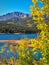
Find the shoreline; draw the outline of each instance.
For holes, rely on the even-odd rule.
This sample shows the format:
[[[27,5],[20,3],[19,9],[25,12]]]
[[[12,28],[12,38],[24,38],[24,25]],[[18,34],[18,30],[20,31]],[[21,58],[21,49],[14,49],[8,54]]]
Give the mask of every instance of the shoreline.
[[[0,40],[0,43],[9,44],[15,44],[13,45],[17,44],[20,45],[21,42],[23,42],[23,38],[22,40]],[[30,44],[28,44],[28,47],[32,48],[32,45]],[[29,42],[29,41],[28,40],[28,42]]]
[[[23,41],[21,40],[0,40],[0,44],[1,42],[5,43],[10,44],[10,43],[17,44]]]
[[[23,33],[19,32],[21,33],[17,32],[19,33],[0,33],[1,34],[35,34],[39,32],[33,33]]]

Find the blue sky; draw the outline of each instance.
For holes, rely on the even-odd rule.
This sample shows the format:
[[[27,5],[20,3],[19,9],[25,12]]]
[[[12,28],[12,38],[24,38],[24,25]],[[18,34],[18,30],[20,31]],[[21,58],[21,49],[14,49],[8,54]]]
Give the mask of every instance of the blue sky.
[[[31,13],[30,10],[30,5],[33,5],[32,0],[0,0],[0,15],[3,15],[7,13],[14,12],[18,11],[26,13]],[[40,4],[39,2],[40,6],[42,5]]]

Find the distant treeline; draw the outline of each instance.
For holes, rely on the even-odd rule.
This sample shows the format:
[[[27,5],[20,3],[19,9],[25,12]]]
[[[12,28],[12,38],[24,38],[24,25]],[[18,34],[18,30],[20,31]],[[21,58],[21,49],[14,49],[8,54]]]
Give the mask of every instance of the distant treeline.
[[[14,24],[6,24],[0,23],[0,33],[35,33],[39,32],[39,31],[36,26],[35,24],[33,27],[23,26],[18,26]]]

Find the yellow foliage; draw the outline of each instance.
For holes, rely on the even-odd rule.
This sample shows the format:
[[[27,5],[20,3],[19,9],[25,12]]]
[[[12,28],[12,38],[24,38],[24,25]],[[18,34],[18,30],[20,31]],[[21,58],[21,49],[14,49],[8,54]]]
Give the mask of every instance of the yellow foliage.
[[[31,41],[32,47],[36,49],[42,49],[43,48],[43,44],[42,44],[38,41],[34,39],[32,40]]]
[[[28,48],[28,43],[27,45],[28,41],[26,40],[22,40],[22,42],[20,44],[19,49],[21,50],[25,50],[23,49],[27,50]]]
[[[32,0],[32,2],[34,2],[35,6],[38,2],[38,0]]]

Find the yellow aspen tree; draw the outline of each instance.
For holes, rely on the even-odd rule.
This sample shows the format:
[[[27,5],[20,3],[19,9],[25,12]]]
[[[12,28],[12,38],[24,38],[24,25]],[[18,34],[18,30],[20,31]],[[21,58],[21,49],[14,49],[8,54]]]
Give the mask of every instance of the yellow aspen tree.
[[[39,0],[35,0],[37,1],[33,0],[31,1],[35,4],[32,6],[31,7],[32,17],[35,22],[36,25],[37,23],[37,28],[40,30],[39,35],[39,43],[42,44],[43,47],[40,49],[42,49],[42,53],[45,60],[46,61],[43,61],[44,64],[42,65],[49,65],[49,17],[48,19],[49,15],[49,0],[40,0],[41,3],[44,3],[44,6],[42,7],[39,6],[38,3]],[[36,41],[36,44],[33,45],[36,45],[37,43]],[[33,41],[32,40],[32,42],[33,42]],[[35,47],[36,46],[34,46],[34,47]]]

